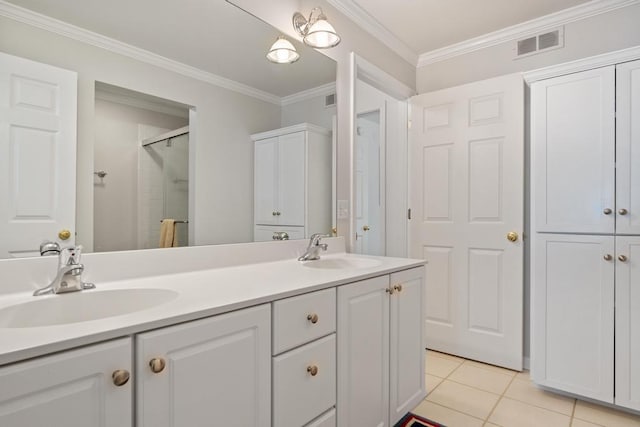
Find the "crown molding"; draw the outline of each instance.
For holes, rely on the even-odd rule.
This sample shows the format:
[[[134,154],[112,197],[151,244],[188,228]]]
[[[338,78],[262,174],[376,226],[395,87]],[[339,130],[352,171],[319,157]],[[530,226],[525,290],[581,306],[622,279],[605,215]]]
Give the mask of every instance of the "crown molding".
[[[185,64],[105,36],[35,12],[4,1],[0,0],[0,15],[13,20],[20,22],[54,33],[146,63],[170,71],[226,89],[278,105],[281,105],[281,98],[275,95],[255,88]]]
[[[329,83],[324,85],[323,85],[286,96],[281,98],[281,105],[284,106],[299,102],[310,99],[320,96],[328,95],[336,92],[336,83]]]
[[[564,75],[588,70],[640,59],[640,46],[624,49],[599,55],[556,65],[543,68],[523,73],[523,76],[526,83],[530,84],[537,81]]]
[[[376,20],[373,16],[352,0],[328,0],[326,1],[364,30],[384,44],[406,61],[413,66],[418,65],[418,55],[402,41],[398,38],[390,31]]]
[[[592,0],[586,3],[512,26],[455,44],[424,53],[420,55],[417,64],[418,68],[431,64],[507,42],[511,41],[573,22],[591,17],[618,9],[639,4],[640,0]]]

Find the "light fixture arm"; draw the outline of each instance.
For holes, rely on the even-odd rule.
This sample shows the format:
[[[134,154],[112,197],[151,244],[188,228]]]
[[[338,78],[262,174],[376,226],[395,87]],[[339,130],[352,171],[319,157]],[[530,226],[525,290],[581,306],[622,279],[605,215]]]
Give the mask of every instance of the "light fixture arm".
[[[306,36],[309,29],[312,25],[320,19],[327,19],[320,7],[314,7],[311,11],[308,19],[303,16],[300,12],[295,12],[293,16],[292,21],[294,28],[298,34],[302,37]],[[316,14],[314,17],[314,12]]]

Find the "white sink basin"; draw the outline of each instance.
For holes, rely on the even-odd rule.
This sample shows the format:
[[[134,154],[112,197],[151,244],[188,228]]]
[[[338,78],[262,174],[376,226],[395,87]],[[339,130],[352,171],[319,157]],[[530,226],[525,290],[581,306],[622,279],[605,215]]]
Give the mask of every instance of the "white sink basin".
[[[118,289],[104,291],[96,290],[84,291],[57,295],[33,297],[34,300],[0,309],[0,328],[23,328],[47,326],[81,322],[128,314],[157,306],[177,298],[178,292],[162,289]]]
[[[381,261],[373,259],[352,257],[346,258],[323,258],[313,261],[306,261],[302,264],[305,267],[323,269],[358,269],[375,267],[381,265]]]

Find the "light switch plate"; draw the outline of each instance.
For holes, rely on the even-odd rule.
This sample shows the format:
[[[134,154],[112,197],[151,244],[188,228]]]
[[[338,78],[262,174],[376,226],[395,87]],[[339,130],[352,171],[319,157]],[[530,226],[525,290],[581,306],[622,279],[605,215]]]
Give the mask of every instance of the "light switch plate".
[[[340,219],[348,219],[349,215],[349,201],[347,200],[338,200],[337,203],[337,218]]]

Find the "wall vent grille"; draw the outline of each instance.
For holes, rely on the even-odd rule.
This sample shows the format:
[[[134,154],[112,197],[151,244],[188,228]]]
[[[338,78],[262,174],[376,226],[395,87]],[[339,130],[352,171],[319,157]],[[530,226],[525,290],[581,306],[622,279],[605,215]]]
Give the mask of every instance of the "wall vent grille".
[[[516,54],[515,59],[516,59],[564,47],[564,26],[556,29],[522,39],[518,40],[516,43]]]
[[[334,93],[332,94],[326,95],[325,100],[325,108],[327,108],[335,106],[336,102],[336,94]]]

